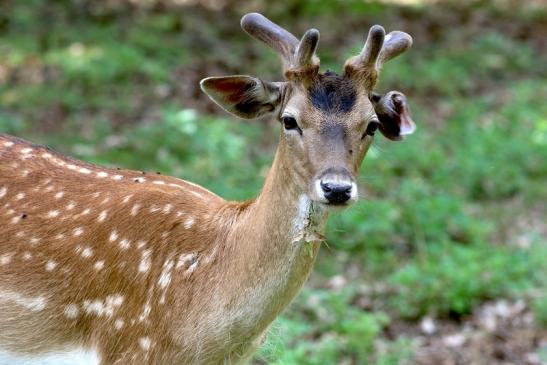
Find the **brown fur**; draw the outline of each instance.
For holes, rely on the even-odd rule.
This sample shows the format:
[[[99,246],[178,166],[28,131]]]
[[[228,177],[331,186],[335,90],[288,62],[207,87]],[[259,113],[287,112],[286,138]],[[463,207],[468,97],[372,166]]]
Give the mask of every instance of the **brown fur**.
[[[28,299],[43,298],[43,307],[30,309],[13,300],[0,296],[0,348],[19,353],[39,353],[69,346],[80,346],[96,349],[102,357],[102,364],[125,364],[136,360],[141,364],[216,364],[236,362],[249,356],[268,325],[296,294],[308,275],[318,247],[314,244],[313,254],[296,254],[283,282],[269,287],[269,279],[276,276],[286,257],[288,230],[295,209],[296,191],[273,189],[288,177],[273,172],[269,177],[259,202],[230,203],[205,190],[175,178],[124,170],[102,168],[65,157],[45,148],[5,135],[0,135],[0,189],[5,189],[0,201],[0,293],[14,293]],[[110,295],[110,302],[117,296],[123,296],[123,302],[110,308],[112,313],[100,313],[92,305],[105,306]],[[166,263],[174,264],[170,283],[164,288],[158,283]],[[139,267],[145,250],[150,250],[151,265],[148,271],[140,272]],[[180,260],[183,254],[194,254],[198,265],[192,273],[188,271],[191,261]],[[150,338],[150,348],[147,352],[141,344],[143,338]],[[188,229],[184,224],[190,216],[196,222]],[[259,300],[255,298],[257,290],[268,296]],[[121,248],[122,239],[129,240],[129,247]],[[107,211],[107,218],[99,222],[102,211]],[[138,212],[132,216],[136,204],[140,204]],[[117,236],[112,243],[111,236],[115,229]],[[142,316],[148,304],[151,312]],[[144,183],[134,181],[145,177]],[[98,177],[103,171],[108,177]]]

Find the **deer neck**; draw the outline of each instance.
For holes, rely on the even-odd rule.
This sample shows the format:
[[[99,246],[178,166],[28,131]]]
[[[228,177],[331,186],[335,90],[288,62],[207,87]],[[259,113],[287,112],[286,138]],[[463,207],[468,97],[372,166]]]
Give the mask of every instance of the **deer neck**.
[[[231,235],[235,255],[234,260],[233,275],[240,279],[235,281],[237,286],[232,299],[241,308],[252,308],[244,314],[245,320],[255,320],[253,328],[257,328],[257,332],[262,332],[289,303],[297,294],[308,277],[313,265],[321,243],[327,216],[326,209],[310,201],[309,197],[297,186],[299,177],[295,175],[280,146],[259,197],[251,203],[238,220]]]

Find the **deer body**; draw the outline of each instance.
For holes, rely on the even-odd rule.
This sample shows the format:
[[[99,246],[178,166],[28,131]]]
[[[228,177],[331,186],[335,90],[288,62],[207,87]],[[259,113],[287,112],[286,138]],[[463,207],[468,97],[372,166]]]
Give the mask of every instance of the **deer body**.
[[[205,189],[180,179],[133,171],[105,168],[78,161],[16,138],[0,134],[0,364],[63,364],[108,365],[114,364],[191,365],[243,364],[250,359],[271,322],[295,297],[309,275],[321,244],[326,219],[333,206],[345,206],[357,199],[356,175],[377,128],[390,139],[400,139],[414,130],[403,95],[394,91],[382,96],[372,92],[380,65],[410,46],[409,35],[394,31],[384,43],[383,28],[372,28],[362,54],[347,61],[344,75],[320,74],[315,50],[319,35],[316,30],[307,31],[301,41],[257,13],[245,16],[241,24],[246,31],[278,51],[284,57],[286,82],[268,83],[249,76],[212,77],[202,81],[202,89],[220,106],[239,117],[252,118],[270,112],[278,117],[283,125],[278,149],[262,190],[256,199],[242,203],[226,201]]]
[[[313,242],[311,252],[302,241],[293,239],[305,229],[303,220],[308,218],[309,203],[276,188],[284,177],[270,174],[263,192],[256,201],[243,203],[228,202],[204,189],[178,179],[132,171],[108,169],[64,158],[51,150],[0,134],[0,221],[3,228],[0,244],[0,351],[42,353],[77,348],[94,351],[105,364],[138,361],[162,364],[222,363],[248,357],[247,349],[294,296],[308,276],[319,245]],[[182,356],[190,348],[192,356]]]

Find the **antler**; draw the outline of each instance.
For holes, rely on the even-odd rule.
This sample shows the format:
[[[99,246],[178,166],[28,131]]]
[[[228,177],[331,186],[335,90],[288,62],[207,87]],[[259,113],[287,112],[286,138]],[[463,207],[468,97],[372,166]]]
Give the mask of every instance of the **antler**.
[[[348,59],[344,67],[346,74],[353,75],[357,75],[364,79],[365,85],[370,90],[375,86],[379,72],[384,63],[404,52],[412,45],[412,38],[409,34],[399,31],[390,32],[386,37],[384,28],[379,25],[375,25],[370,28],[366,42],[361,53]]]
[[[278,25],[272,22],[262,15],[257,13],[249,13],[244,16],[241,21],[241,26],[248,34],[261,41],[279,53],[283,59],[285,75],[290,78],[294,75],[312,72],[317,72],[319,68],[319,59],[314,55],[319,41],[319,33],[317,29],[309,29],[303,36],[300,41],[292,34]]]

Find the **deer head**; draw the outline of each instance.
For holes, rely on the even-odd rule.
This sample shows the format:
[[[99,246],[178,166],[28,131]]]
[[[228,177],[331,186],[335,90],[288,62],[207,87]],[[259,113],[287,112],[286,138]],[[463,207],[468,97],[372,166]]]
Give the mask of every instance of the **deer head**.
[[[256,12],[244,16],[241,21],[242,28],[249,34],[280,53],[284,67],[285,82],[268,82],[252,76],[242,75],[207,78],[201,81],[201,88],[211,99],[228,112],[238,117],[249,119],[268,114],[275,116],[283,125],[278,152],[283,160],[283,165],[291,171],[291,178],[301,191],[309,196],[312,201],[329,205],[345,205],[357,200],[358,194],[355,177],[377,130],[391,140],[399,140],[416,130],[410,117],[405,96],[400,92],[392,91],[382,95],[373,92],[380,70],[384,63],[402,53],[412,45],[412,39],[407,33],[395,31],[385,35],[384,29],[377,24],[371,28],[362,52],[346,61],[343,75],[328,71],[322,74],[319,69],[319,60],[315,54],[319,39],[319,32],[315,29],[307,30],[300,41],[292,34]]]

